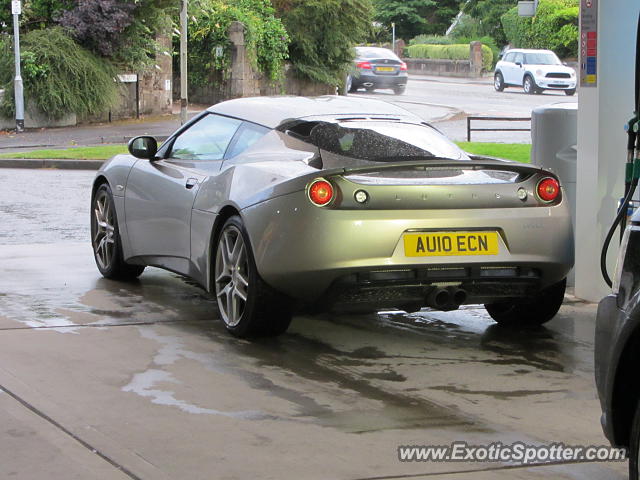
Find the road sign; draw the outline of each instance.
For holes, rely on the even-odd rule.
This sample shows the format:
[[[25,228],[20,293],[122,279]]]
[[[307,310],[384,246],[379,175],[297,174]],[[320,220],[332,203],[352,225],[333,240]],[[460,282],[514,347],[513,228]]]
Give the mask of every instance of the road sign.
[[[12,15],[20,15],[21,13],[21,0],[12,0],[11,5],[12,11]]]

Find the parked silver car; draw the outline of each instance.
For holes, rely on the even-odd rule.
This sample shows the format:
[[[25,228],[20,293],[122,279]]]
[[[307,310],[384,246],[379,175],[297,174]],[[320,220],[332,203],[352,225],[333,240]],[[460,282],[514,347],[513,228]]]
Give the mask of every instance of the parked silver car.
[[[347,92],[354,92],[361,88],[365,88],[369,93],[377,89],[392,89],[397,95],[404,94],[408,80],[407,65],[392,51],[386,48],[372,47],[356,47],[356,57],[354,61],[354,71],[347,76],[346,85]]]
[[[483,303],[496,321],[544,323],[553,317],[562,303],[566,276],[572,261],[572,233],[568,209],[556,175],[534,166],[470,156],[411,113],[385,102],[334,96],[312,98],[292,97],[266,97],[231,100],[211,107],[174,133],[159,149],[152,137],[138,137],[130,142],[130,155],[117,155],[98,171],[93,187],[91,215],[92,243],[98,268],[106,278],[137,278],[148,264],[189,276],[216,296],[220,314],[227,328],[236,335],[278,334],[287,330],[293,308],[302,305],[345,311],[371,311],[391,307],[412,311],[425,306],[446,311],[468,303]]]

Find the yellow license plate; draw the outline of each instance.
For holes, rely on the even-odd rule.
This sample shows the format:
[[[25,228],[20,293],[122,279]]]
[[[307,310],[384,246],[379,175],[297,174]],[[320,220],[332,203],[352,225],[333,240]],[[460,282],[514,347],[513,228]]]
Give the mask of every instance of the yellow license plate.
[[[499,251],[498,232],[435,232],[433,233],[408,233],[403,235],[405,256],[410,257],[433,256],[459,256],[482,255],[497,255]]]
[[[381,71],[390,72],[394,71],[394,68],[392,67],[376,67],[376,71]]]

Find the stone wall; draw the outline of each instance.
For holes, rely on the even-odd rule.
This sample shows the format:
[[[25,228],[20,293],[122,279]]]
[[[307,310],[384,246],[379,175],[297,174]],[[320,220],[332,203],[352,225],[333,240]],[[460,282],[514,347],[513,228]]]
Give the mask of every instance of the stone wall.
[[[446,76],[470,78],[476,78],[482,76],[482,44],[479,42],[471,42],[469,52],[470,50],[469,60],[424,59],[416,58],[404,58],[403,60],[407,65],[409,74],[416,74],[440,76]]]

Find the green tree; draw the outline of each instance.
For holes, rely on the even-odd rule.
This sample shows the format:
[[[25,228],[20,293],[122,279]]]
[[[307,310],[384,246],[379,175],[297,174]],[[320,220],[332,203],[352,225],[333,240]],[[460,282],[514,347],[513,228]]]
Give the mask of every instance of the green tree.
[[[536,16],[531,18],[519,17],[516,6],[503,15],[502,21],[507,39],[514,47],[550,49],[562,58],[576,57],[578,52],[578,23],[579,11],[578,0],[540,0]]]
[[[491,37],[496,41],[497,45],[504,45],[507,41],[501,21],[501,17],[509,10],[517,6],[517,0],[469,0],[464,7],[464,12],[473,18],[477,20],[478,34],[482,36],[487,35]]]
[[[444,34],[460,10],[460,0],[374,0],[375,20],[389,26],[393,21],[396,25],[396,37],[408,40],[420,34]]]
[[[303,76],[327,84],[341,84],[354,56],[353,46],[363,41],[367,36],[371,28],[372,8],[370,0],[274,0],[274,5],[290,36],[289,58],[296,71]]]

